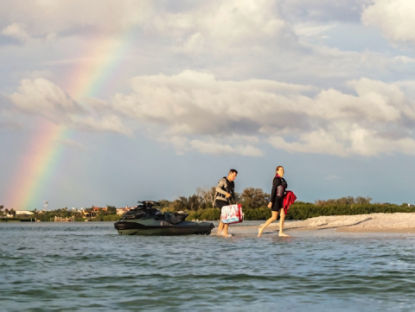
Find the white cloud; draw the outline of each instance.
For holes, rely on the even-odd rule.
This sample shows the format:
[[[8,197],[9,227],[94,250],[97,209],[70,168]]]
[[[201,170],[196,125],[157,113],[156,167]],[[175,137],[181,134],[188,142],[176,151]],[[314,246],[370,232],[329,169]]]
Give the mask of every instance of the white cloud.
[[[198,53],[219,53],[225,50],[233,50],[238,46],[258,48],[265,42],[271,42],[275,43],[286,29],[285,21],[279,17],[278,2],[274,0],[222,1],[216,0],[194,5],[183,5],[179,10],[173,7],[179,7],[180,3],[167,6],[151,1],[120,0],[115,2],[110,0],[91,0],[86,2],[81,0],[63,1],[56,2],[43,0],[33,1],[16,0],[12,1],[5,0],[0,5],[0,20],[16,28],[12,33],[20,38],[27,37],[42,38],[51,40],[67,36],[79,36],[87,40],[112,36],[116,38],[134,30],[147,36],[151,36],[155,42],[158,38],[162,38],[163,44],[170,41],[171,46],[166,46],[172,51],[189,54]],[[28,33],[22,33],[25,28]]]
[[[132,131],[128,128],[118,116],[110,114],[105,115],[101,116],[97,116],[94,114],[90,114],[92,115],[80,116],[76,115],[72,117],[70,126],[82,129],[96,131],[113,132],[122,134],[127,135],[131,135]]]
[[[320,22],[324,23],[329,22],[346,22],[348,23],[358,21],[362,7],[366,4],[371,2],[371,0],[338,0],[334,1],[330,0],[283,0],[278,2],[284,13],[284,17],[294,21],[309,22]]]
[[[105,102],[92,101],[90,105],[82,107],[72,99],[58,86],[49,80],[42,78],[34,79],[23,79],[17,91],[10,95],[8,99],[12,102],[13,107],[26,114],[44,117],[55,123],[62,124],[72,127],[86,129],[97,131],[107,131],[116,132],[124,134],[131,134],[131,131],[124,125],[119,117],[109,112],[106,106]]]
[[[41,66],[49,68],[58,76],[68,67],[90,68],[104,66],[115,56],[119,56],[120,80],[126,80],[133,75],[162,72],[175,73],[188,68],[210,71],[222,79],[243,80],[258,77],[275,80],[305,83],[327,87],[340,87],[345,81],[365,76],[383,79],[389,75],[394,75],[394,80],[402,79],[399,75],[406,78],[413,71],[414,63],[408,64],[413,59],[397,56],[397,58],[367,49],[361,52],[352,52],[325,46],[326,41],[318,38],[333,36],[334,41],[343,42],[341,34],[337,34],[331,27],[344,23],[341,14],[347,14],[346,22],[355,21],[355,28],[341,28],[356,33],[361,26],[359,20],[363,1],[352,0],[332,1],[280,1],[272,0],[250,1],[217,1],[167,4],[148,1],[134,1],[124,0],[115,2],[110,0],[82,2],[78,0],[54,2],[46,1],[30,2],[18,0],[2,2],[1,6],[7,6],[0,15],[6,26],[15,23],[23,26],[32,37],[41,38],[52,37],[51,42],[32,40],[25,46],[13,47],[4,52],[5,58],[10,59],[12,53],[16,64],[24,64],[32,70],[42,70]],[[121,49],[111,50],[120,43]],[[18,77],[28,77],[19,73]]]
[[[365,78],[349,82],[354,93],[345,93],[334,89],[322,90],[314,96],[306,95],[311,87],[299,85],[295,86],[264,80],[230,81],[217,80],[212,74],[190,71],[186,71],[174,76],[157,75],[136,77],[132,81],[133,92],[126,94],[118,94],[114,97],[113,108],[116,112],[150,126],[156,125],[163,131],[165,140],[170,141],[177,147],[197,150],[203,153],[225,153],[238,152],[245,155],[256,156],[262,154],[256,143],[246,141],[241,135],[260,138],[259,144],[267,142],[277,148],[295,152],[330,154],[344,156],[355,154],[369,156],[385,153],[401,152],[413,154],[415,151],[410,148],[415,142],[414,134],[411,129],[415,122],[414,114],[415,104],[397,84],[390,84]],[[236,139],[230,139],[233,135]]]
[[[366,7],[362,14],[362,21],[367,25],[378,27],[382,31],[385,36],[394,41],[405,41],[414,43],[415,41],[415,19],[413,18],[415,15],[415,2],[406,0],[374,0],[372,5]]]
[[[37,64],[36,68],[24,69],[14,77],[31,77],[21,81],[18,90],[9,96],[15,108],[25,113],[40,115],[52,120],[64,122],[73,127],[130,134],[136,129],[146,127],[154,129],[154,137],[159,138],[161,134],[176,147],[206,153],[228,153],[235,150],[244,155],[257,156],[261,154],[260,145],[266,143],[289,151],[314,153],[374,155],[390,151],[410,153],[414,134],[412,128],[415,118],[413,81],[386,83],[380,80],[397,80],[407,77],[415,63],[414,59],[407,56],[385,54],[374,51],[345,51],[338,47],[326,47],[323,40],[313,40],[337,31],[331,27],[345,22],[358,24],[365,0],[342,0],[335,3],[329,0],[279,1],[220,1],[175,3],[168,6],[153,2],[92,0],[85,4],[79,0],[59,2],[41,0],[34,2],[16,0],[1,3],[10,7],[7,14],[0,10],[4,34],[25,42],[30,37],[52,38],[47,44],[36,40],[28,40],[28,46],[8,46],[2,51],[11,60],[9,51],[17,51],[21,61],[34,57],[26,63]],[[70,76],[79,68],[104,67],[111,59],[102,42],[113,43],[120,39],[115,35],[132,29],[131,40],[119,60],[121,64],[113,70],[117,81],[104,94],[116,93],[112,100],[87,99],[81,106],[51,80]],[[378,0],[364,8],[362,20],[369,24],[390,29],[393,40],[412,40],[406,29],[392,19],[379,22],[392,2]],[[132,91],[117,92],[112,90],[126,90],[120,81],[126,81],[128,75],[137,75],[131,81]],[[407,4],[398,1],[388,14],[398,14]],[[143,75],[140,71],[148,73],[180,73],[176,74]],[[56,58],[50,59],[46,49],[54,51]],[[126,126],[131,120],[138,126],[131,128]],[[402,35],[395,35],[395,25],[400,30]],[[386,151],[382,148],[385,144],[394,147]],[[200,68],[196,70],[183,70],[183,68]],[[82,76],[77,72],[80,85]],[[90,42],[91,34],[97,35]],[[92,78],[86,74],[85,81]]]
[[[80,108],[62,89],[50,81],[42,78],[35,79],[25,79],[21,81],[18,91],[10,95],[10,99],[14,104],[15,106],[23,111],[30,113],[35,113],[50,118],[57,116],[65,117],[66,114],[78,111]]]
[[[181,44],[183,51],[192,53],[196,51],[200,52],[204,49],[208,49],[212,51],[222,50],[224,48],[229,48],[241,44],[261,42],[265,39],[271,40],[275,40],[284,29],[286,25],[283,19],[279,18],[278,11],[277,2],[273,0],[242,1],[232,0],[230,1],[215,1],[209,2],[209,5],[202,5],[192,10],[182,11],[178,13],[166,12],[156,17],[154,25],[158,32],[164,34],[168,32],[174,36]]]
[[[27,114],[39,115],[55,122],[62,122],[71,127],[97,131],[109,131],[130,135],[136,130],[149,129],[148,134],[159,140],[170,142],[180,152],[193,150],[210,154],[236,154],[248,156],[262,156],[261,145],[268,143],[276,148],[294,152],[329,154],[342,156],[355,155],[371,156],[386,153],[396,153],[415,154],[415,134],[413,130],[415,123],[415,103],[410,96],[414,91],[415,81],[388,83],[364,78],[348,82],[354,92],[347,93],[334,89],[318,90],[306,85],[297,85],[265,80],[230,81],[217,79],[212,73],[185,71],[175,75],[138,76],[132,79],[132,89],[130,93],[116,94],[111,102],[91,99],[80,106],[55,84],[43,78],[23,80],[17,91],[8,97],[14,107]]]
[[[59,33],[67,33],[65,34],[87,32],[110,33],[123,31],[137,24],[139,25],[148,18],[147,16],[151,11],[150,1],[142,0],[138,1],[130,0],[110,1],[112,0],[90,0],[85,2],[80,0],[62,1],[58,1],[40,0],[36,1],[14,0],[7,0],[1,2],[0,9],[0,19],[11,24],[18,23],[27,29],[32,36],[43,37],[52,37]]]
[[[261,156],[263,155],[262,151],[258,148],[254,146],[250,145],[245,145],[225,144],[212,140],[205,141],[203,140],[191,140],[189,143],[191,148],[200,152],[204,154],[232,154],[242,156]]]
[[[16,39],[23,42],[28,40],[30,37],[27,32],[24,25],[16,23],[12,23],[4,28],[3,29],[1,33],[6,36]]]

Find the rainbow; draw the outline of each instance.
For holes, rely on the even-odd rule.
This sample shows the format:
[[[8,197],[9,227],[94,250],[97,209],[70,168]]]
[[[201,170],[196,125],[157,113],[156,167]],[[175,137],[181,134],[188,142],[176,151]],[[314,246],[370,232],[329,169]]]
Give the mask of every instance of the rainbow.
[[[11,186],[11,190],[8,194],[7,207],[17,210],[29,210],[41,208],[47,196],[47,185],[55,174],[63,154],[63,143],[70,135],[71,129],[65,126],[55,124],[48,121],[43,121],[34,133],[22,159]],[[80,104],[85,105],[85,99],[98,96],[109,81],[114,77],[133,41],[132,31],[130,30],[117,39],[111,38],[98,37],[89,44],[87,50],[83,52],[84,57],[65,79],[64,88],[70,96]]]
[[[62,145],[59,141],[67,135],[65,127],[56,125],[49,122],[43,122],[38,127],[31,139],[28,147],[22,158],[14,180],[11,184],[11,191],[9,194],[10,199],[8,200],[10,207],[16,210],[32,209],[41,207],[33,207],[33,205],[42,204],[42,199],[38,197],[44,189],[49,178],[53,173],[52,169],[56,166],[62,152]]]
[[[83,55],[88,56],[79,62],[79,66],[73,70],[69,76],[66,85],[66,89],[71,96],[76,100],[81,101],[88,97],[96,97],[111,79],[117,76],[116,71],[120,68],[122,63],[134,40],[133,31],[126,31],[122,37],[116,39],[110,38],[97,38],[91,46],[90,51],[84,51]]]

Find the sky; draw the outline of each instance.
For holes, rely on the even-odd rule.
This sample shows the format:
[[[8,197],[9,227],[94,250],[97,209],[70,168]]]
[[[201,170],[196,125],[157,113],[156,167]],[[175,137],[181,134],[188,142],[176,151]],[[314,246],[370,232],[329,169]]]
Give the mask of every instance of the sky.
[[[236,192],[252,186],[270,192],[276,165],[283,165],[289,187],[301,201],[311,202],[347,196],[371,197],[373,202],[414,203],[415,168],[414,164],[415,146],[415,2],[407,0],[232,0],[226,1],[82,0],[2,0],[0,4],[0,169],[0,205],[19,210],[47,208],[133,205],[139,200],[175,199],[213,186],[232,168],[237,168]]]

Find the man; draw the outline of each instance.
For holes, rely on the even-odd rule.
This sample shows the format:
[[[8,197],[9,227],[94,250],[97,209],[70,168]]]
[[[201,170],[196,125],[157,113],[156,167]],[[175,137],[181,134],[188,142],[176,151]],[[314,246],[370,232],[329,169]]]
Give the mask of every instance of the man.
[[[220,179],[216,188],[214,203],[217,208],[221,209],[223,206],[231,204],[235,200],[234,185],[234,181],[238,173],[236,169],[230,169],[230,170],[227,176]],[[225,237],[229,237],[231,236],[228,231],[229,224],[224,224],[220,219],[217,232],[217,235],[221,235]]]

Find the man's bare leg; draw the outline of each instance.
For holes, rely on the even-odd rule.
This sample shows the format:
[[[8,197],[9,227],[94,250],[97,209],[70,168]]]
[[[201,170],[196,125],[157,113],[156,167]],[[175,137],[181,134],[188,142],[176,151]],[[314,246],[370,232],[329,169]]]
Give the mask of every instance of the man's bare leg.
[[[229,224],[224,224],[223,227],[223,231],[221,235],[225,237],[230,237],[233,235],[229,234],[228,230],[229,228]]]
[[[217,232],[217,235],[221,235],[222,230],[223,232],[224,223],[221,221],[219,221]]]

